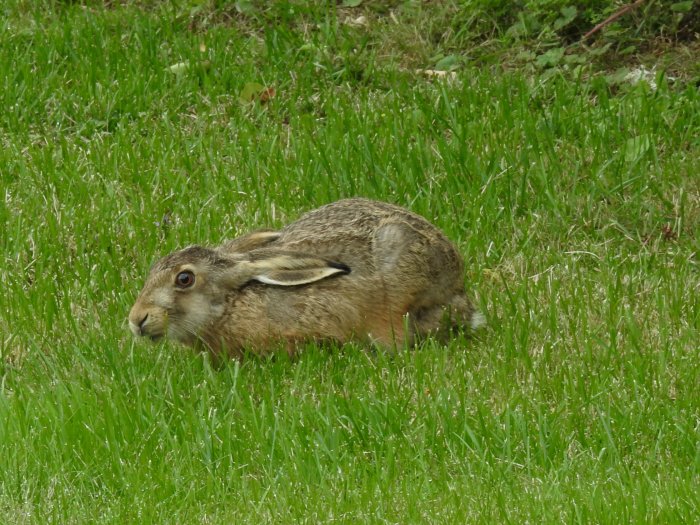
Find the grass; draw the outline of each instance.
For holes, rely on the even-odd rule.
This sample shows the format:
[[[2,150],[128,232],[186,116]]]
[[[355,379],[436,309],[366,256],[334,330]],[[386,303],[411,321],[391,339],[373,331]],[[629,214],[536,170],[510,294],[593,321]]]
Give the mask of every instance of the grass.
[[[359,523],[692,523],[699,516],[700,284],[697,255],[700,248],[700,96],[695,86],[658,77],[657,86],[610,86],[601,75],[540,75],[492,68],[462,68],[453,83],[414,75],[320,9],[304,15],[315,23],[301,30],[283,18],[254,28],[228,21],[190,26],[191,19],[165,7],[148,10],[131,4],[109,8],[6,2],[0,44],[0,224],[0,284],[0,523]],[[417,350],[382,356],[354,346],[328,350],[311,347],[298,359],[247,360],[213,368],[208,359],[166,342],[156,346],[133,341],[124,319],[153,259],[189,243],[213,244],[260,226],[278,226],[323,203],[355,194],[404,204],[435,222],[457,243],[467,262],[465,282],[489,320],[489,327],[475,339],[459,338],[444,348],[429,340]],[[266,104],[241,104],[239,95],[249,81],[276,88],[276,96]]]

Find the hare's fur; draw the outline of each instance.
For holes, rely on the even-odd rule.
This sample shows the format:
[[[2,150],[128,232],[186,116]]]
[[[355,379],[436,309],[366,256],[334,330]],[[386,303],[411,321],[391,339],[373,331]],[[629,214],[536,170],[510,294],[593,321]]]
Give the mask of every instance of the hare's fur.
[[[279,231],[263,230],[234,239],[212,249],[192,246],[164,257],[155,264],[129,315],[130,328],[136,334],[156,339],[165,335],[191,346],[203,345],[213,353],[240,356],[245,349],[262,354],[282,342],[291,353],[299,342],[332,340],[340,343],[352,340],[364,340],[386,346],[401,345],[429,335],[444,337],[455,327],[476,328],[484,319],[473,307],[464,290],[462,259],[454,246],[440,231],[421,216],[387,203],[356,198],[338,201],[309,212]],[[195,283],[185,288],[176,285],[176,277],[183,272],[191,272]]]

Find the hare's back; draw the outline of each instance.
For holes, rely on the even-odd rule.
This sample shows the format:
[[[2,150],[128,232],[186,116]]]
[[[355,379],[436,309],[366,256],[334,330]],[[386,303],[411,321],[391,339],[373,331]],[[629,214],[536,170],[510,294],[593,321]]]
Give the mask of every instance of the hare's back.
[[[351,198],[337,201],[308,212],[281,230],[280,242],[297,241],[301,239],[316,239],[320,240],[344,238],[371,239],[381,224],[389,222],[404,223],[417,233],[422,233],[433,235],[440,232],[437,228],[424,218],[406,209],[389,203],[362,198]]]
[[[424,218],[401,207],[383,202],[360,198],[352,198],[334,202],[307,213],[281,230],[277,243],[288,249],[314,253],[346,264],[358,273],[398,273],[395,277],[400,278],[408,267],[421,274],[430,274],[447,271],[450,277],[461,268],[461,259],[454,246],[439,229]]]

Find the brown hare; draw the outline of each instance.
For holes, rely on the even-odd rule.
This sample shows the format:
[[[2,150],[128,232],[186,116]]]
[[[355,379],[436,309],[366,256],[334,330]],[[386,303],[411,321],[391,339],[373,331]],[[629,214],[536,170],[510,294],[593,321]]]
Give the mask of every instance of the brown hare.
[[[433,335],[444,338],[455,328],[475,329],[483,323],[483,316],[474,309],[464,290],[462,257],[444,234],[422,217],[395,205],[359,198],[336,201],[310,212],[278,231],[262,230],[229,241],[216,248],[192,246],[168,255],[154,264],[143,288],[129,314],[129,326],[134,334],[155,340],[165,336],[194,347],[202,347],[216,355],[242,356],[245,350],[261,354],[267,353],[282,342],[291,354],[303,341],[365,341],[387,346],[410,344],[417,338]]]

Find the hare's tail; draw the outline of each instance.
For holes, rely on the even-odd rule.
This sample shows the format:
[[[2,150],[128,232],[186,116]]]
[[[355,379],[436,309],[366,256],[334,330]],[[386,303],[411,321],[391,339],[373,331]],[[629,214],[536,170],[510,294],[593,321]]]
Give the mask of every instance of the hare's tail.
[[[471,315],[470,321],[469,323],[472,330],[476,330],[486,325],[486,319],[484,315],[480,312],[476,310],[474,310]]]
[[[448,304],[448,308],[451,313],[450,319],[453,328],[470,328],[476,330],[482,327],[486,324],[486,318],[482,313],[475,309],[471,302],[464,294],[456,294]]]

